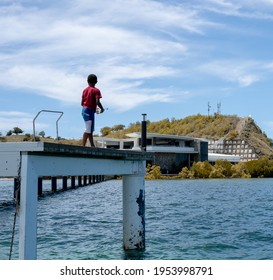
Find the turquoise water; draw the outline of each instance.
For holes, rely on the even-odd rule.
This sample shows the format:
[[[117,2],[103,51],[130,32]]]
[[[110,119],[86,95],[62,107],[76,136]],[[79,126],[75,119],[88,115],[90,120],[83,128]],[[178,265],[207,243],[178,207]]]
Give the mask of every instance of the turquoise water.
[[[142,252],[124,252],[122,245],[122,181],[116,180],[104,182],[52,195],[47,195],[38,201],[38,259],[169,259],[218,259],[222,260],[231,259],[273,259],[273,179],[242,179],[222,180],[182,180],[146,181],[146,250]],[[8,259],[12,225],[15,208],[12,202],[12,181],[0,181],[0,259]],[[17,222],[12,259],[18,259],[18,224]]]

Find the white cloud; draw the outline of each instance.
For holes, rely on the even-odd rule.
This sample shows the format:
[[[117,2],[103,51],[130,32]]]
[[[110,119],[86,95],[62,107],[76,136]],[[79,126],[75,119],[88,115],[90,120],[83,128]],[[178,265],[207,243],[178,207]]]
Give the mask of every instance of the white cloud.
[[[0,118],[1,130],[4,132],[6,132],[13,129],[14,127],[18,127],[22,129],[23,131],[27,130],[28,132],[32,127],[32,121],[33,117],[29,114],[24,112],[10,111],[0,111]]]
[[[108,97],[108,101],[111,105],[114,110],[121,112],[127,111],[135,107],[142,105],[147,105],[148,103],[161,102],[168,102],[172,101],[170,96],[163,93],[162,94],[158,94],[154,93],[149,95],[145,93],[146,94],[142,94],[138,92],[136,93],[131,93],[124,96],[116,94],[116,96],[111,95],[113,96]],[[122,104],[122,106],[119,105]]]
[[[134,0],[130,1],[118,0],[91,1],[87,0],[33,1],[17,1],[1,2],[0,17],[1,34],[0,49],[0,85],[10,88],[23,89],[31,93],[78,105],[81,93],[86,84],[86,77],[91,71],[99,75],[99,86],[103,93],[103,101],[117,110],[129,110],[144,103],[167,102],[173,101],[176,89],[169,90],[170,85],[166,85],[161,81],[166,78],[179,79],[184,70],[189,78],[196,74],[195,68],[200,72],[212,75],[224,80],[232,82],[244,87],[249,86],[262,79],[261,74],[245,62],[238,63],[225,60],[210,61],[209,54],[206,61],[199,67],[202,47],[197,38],[205,37],[211,28],[223,27],[226,23],[213,22],[204,11],[210,11],[238,16],[257,15],[265,11],[264,7],[273,4],[270,0],[255,1],[215,0],[179,2],[176,4],[160,1]],[[195,47],[194,51],[188,36],[193,35]],[[257,11],[252,7],[257,7],[260,2],[262,7]],[[177,89],[183,95],[187,89]]]
[[[161,76],[164,77],[173,74],[173,70],[166,67],[157,66],[151,67],[140,64],[138,65],[130,65],[117,66],[107,63],[100,68],[98,65],[99,72],[106,73],[104,78],[99,76],[99,82],[98,86],[105,93],[104,98],[107,103],[114,103],[114,106],[122,108],[122,110],[136,106],[144,100],[147,102],[166,102],[167,98],[158,98],[158,96],[153,94],[154,89],[145,88],[142,80]],[[68,103],[79,104],[82,90],[86,85],[86,78],[79,75],[69,73],[65,73],[57,69],[38,66],[31,66],[23,65],[21,66],[16,66],[10,69],[1,76],[0,80],[2,84],[9,85],[15,88],[21,88],[31,91],[35,91],[42,95]],[[115,102],[117,96],[123,96]],[[127,105],[131,100],[131,106]],[[139,94],[139,98],[135,97]],[[16,83],[13,81],[19,81]]]
[[[134,27],[135,29],[149,27],[150,30],[157,30],[169,28],[177,28],[196,33],[202,33],[202,29],[206,24],[210,25],[210,22],[200,17],[196,11],[182,4],[172,5],[167,2],[140,0],[133,0],[129,1],[119,0],[114,1],[112,0],[97,1],[83,0],[79,0],[72,11],[86,16],[80,20],[86,22],[90,21],[90,14],[92,19],[99,24],[108,22],[112,25],[117,26],[127,26],[130,28]]]
[[[237,79],[240,85],[244,87],[250,86],[251,85],[256,82],[260,80],[260,78],[256,75],[241,74],[240,76],[239,74]]]
[[[273,69],[273,62],[267,62],[269,63],[265,63],[264,68],[272,71]]]
[[[4,73],[0,79],[1,83],[11,87],[25,89],[35,92],[54,99],[58,99],[58,100],[75,102],[79,91],[79,87],[82,86],[82,81],[81,77],[73,74],[69,74],[54,68],[50,68],[39,66],[34,65],[30,66],[24,65],[19,66],[15,66],[9,69]]]
[[[261,67],[258,62],[230,61],[212,61],[212,62],[199,66],[198,70],[208,75],[212,75],[229,82],[238,83],[241,87],[245,87],[249,86],[258,81],[262,79],[258,73],[258,68],[256,67]]]
[[[242,6],[247,7],[251,7],[264,10],[270,8],[270,7],[273,8],[273,1],[271,0],[241,0],[240,2]],[[234,3],[238,2],[239,1],[233,0],[229,0]]]
[[[239,0],[241,1],[233,0],[207,0],[205,1],[199,1],[200,3],[199,9],[203,10],[207,10],[218,14],[222,14],[228,16],[232,16],[245,18],[260,19],[273,20],[272,12],[273,8],[273,0]]]
[[[91,1],[61,1],[48,8],[40,9],[34,6],[24,6],[19,3],[4,7],[1,12],[0,25],[3,26],[1,37],[0,67],[2,74],[0,78],[0,83],[6,87],[26,89],[30,92],[51,98],[78,104],[82,89],[85,85],[86,75],[90,72],[97,72],[109,89],[108,100],[112,102],[117,93],[122,93],[123,97],[115,106],[122,108],[132,108],[142,102],[166,102],[166,98],[159,98],[150,88],[145,86],[145,81],[175,74],[174,64],[187,55],[187,46],[179,41],[162,36],[161,29],[165,28],[170,29],[174,28],[199,33],[206,22],[201,20],[194,11],[178,6],[173,6],[153,1],[142,0],[129,2],[116,0],[103,2]],[[139,102],[128,103],[138,95]],[[148,26],[152,32],[145,32]],[[122,82],[123,88],[116,85]],[[115,92],[116,87],[119,92]]]

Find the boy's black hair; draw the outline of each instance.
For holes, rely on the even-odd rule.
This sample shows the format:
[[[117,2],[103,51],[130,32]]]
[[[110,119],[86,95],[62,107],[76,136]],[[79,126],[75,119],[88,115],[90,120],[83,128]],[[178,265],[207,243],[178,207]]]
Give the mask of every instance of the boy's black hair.
[[[93,74],[90,74],[87,79],[88,84],[93,84],[93,85],[97,83],[97,76]]]

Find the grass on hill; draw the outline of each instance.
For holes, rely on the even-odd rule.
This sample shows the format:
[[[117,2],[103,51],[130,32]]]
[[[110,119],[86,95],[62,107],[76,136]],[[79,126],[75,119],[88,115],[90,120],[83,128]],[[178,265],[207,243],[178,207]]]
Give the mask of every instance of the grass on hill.
[[[212,116],[207,116],[198,114],[181,119],[172,118],[171,120],[167,118],[156,122],[147,121],[147,132],[152,133],[167,134],[185,136],[190,136],[199,138],[203,138],[211,140],[232,140],[237,139],[246,141],[253,150],[260,156],[266,155],[271,157],[273,154],[273,150],[271,146],[271,141],[261,129],[257,126],[252,118],[243,118],[233,115],[224,115],[216,114]],[[103,127],[101,130],[101,135],[105,137],[116,138],[126,138],[126,134],[141,131],[141,122],[137,122],[135,123],[131,123],[127,128],[122,124],[118,124],[111,127]],[[4,136],[0,137],[0,141],[5,142],[13,142],[32,141],[32,136],[28,134],[24,135],[18,135]],[[60,139],[59,143],[75,145],[81,145],[81,140],[67,139]],[[52,138],[44,137],[46,138],[39,137],[39,141],[52,142],[57,142]]]

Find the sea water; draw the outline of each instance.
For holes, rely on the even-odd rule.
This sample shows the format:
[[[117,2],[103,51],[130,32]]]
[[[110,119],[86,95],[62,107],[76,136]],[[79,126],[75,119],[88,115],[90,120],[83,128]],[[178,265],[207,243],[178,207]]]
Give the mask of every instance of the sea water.
[[[112,180],[49,195],[44,195],[38,202],[37,259],[87,259],[100,260],[129,259],[166,260],[211,259],[215,260],[240,259],[250,260],[273,259],[273,179],[216,179],[214,180],[164,180],[146,181],[146,248],[144,252],[132,251],[127,252],[123,250],[122,235],[122,180]],[[8,259],[9,255],[15,207],[13,200],[13,181],[7,180],[0,180],[0,260]],[[19,222],[17,217],[13,249],[12,259],[18,259],[18,232]]]

